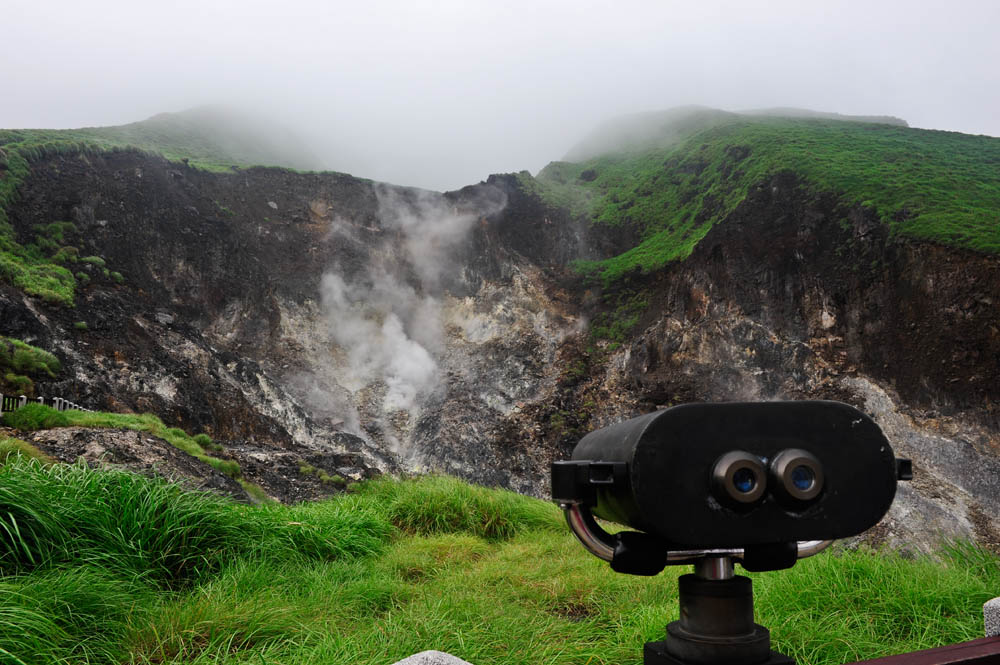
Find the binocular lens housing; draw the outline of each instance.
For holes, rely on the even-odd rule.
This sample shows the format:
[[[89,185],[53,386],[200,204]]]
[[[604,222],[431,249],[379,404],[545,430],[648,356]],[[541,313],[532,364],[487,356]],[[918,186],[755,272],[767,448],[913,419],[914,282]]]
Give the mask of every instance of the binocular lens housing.
[[[766,489],[766,471],[760,458],[745,451],[733,451],[723,455],[713,467],[712,482],[715,496],[722,503],[735,508],[755,503],[763,497]]]
[[[817,498],[823,489],[824,481],[823,469],[818,459],[807,451],[797,448],[777,452],[766,471],[762,458],[745,451],[731,451],[721,456],[713,467],[712,474],[713,495],[721,504],[737,510],[749,507],[764,498],[768,490],[788,508],[796,509]]]
[[[577,445],[570,460],[553,464],[553,498],[561,503],[586,505],[594,516],[626,525],[660,539],[675,549],[723,548],[842,538],[858,534],[877,523],[889,508],[895,493],[899,469],[890,444],[873,420],[848,404],[820,401],[687,404],[645,415],[589,433]]]
[[[823,488],[824,482],[824,476],[822,467],[818,459],[807,451],[800,449],[788,449],[780,452],[771,462],[771,475],[774,482],[773,490],[779,497],[789,501],[798,502],[808,502],[818,497]]]

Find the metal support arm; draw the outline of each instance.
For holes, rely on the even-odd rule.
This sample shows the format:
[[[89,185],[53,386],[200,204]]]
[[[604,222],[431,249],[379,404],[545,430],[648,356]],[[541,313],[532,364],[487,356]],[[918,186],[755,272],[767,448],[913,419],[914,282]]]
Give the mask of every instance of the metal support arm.
[[[585,548],[596,557],[609,562],[613,559],[617,543],[616,538],[602,529],[597,523],[588,506],[578,503],[564,502],[559,505],[564,511],[567,523],[575,536]],[[745,548],[723,548],[721,549],[675,550],[666,552],[666,564],[671,565],[694,563],[701,559],[712,557],[730,557],[736,560],[743,560],[745,553]],[[834,541],[830,540],[815,540],[811,541],[798,541],[796,558],[801,559],[815,555],[827,548]]]

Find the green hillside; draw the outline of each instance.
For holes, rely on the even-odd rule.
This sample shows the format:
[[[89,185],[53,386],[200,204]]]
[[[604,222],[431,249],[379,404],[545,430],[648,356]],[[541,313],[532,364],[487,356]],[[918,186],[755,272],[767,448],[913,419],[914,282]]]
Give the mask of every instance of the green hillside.
[[[713,114],[699,121],[700,109],[680,117],[692,130],[681,136],[669,125],[662,131],[674,133],[669,141],[651,141],[652,148],[614,152],[579,162],[553,162],[532,179],[521,178],[553,204],[564,206],[598,224],[633,226],[640,233],[641,244],[606,261],[582,263],[579,268],[611,282],[633,269],[656,270],[671,261],[685,258],[712,227],[736,208],[753,186],[780,172],[794,172],[811,190],[835,193],[846,203],[871,207],[894,234],[992,253],[1000,253],[1000,139],[949,132],[914,129],[903,126],[822,119]]]
[[[319,160],[299,138],[284,128],[223,107],[201,107],[181,112],[159,114],[142,121],[118,126],[59,130],[36,129],[0,130],[0,146],[15,145],[21,147],[67,142],[88,144],[105,149],[129,146],[145,151],[161,154],[171,160],[187,159],[193,165],[214,170],[227,169],[231,166],[272,165],[301,169],[320,169]]]

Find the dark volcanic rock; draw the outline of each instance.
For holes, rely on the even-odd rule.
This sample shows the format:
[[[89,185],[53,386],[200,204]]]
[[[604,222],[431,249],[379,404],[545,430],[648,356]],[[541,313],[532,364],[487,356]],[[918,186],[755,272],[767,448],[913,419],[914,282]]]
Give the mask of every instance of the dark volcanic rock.
[[[56,381],[39,381],[40,394],[62,395],[92,408],[154,412],[171,425],[212,435],[239,464],[248,478],[285,501],[309,498],[374,471],[442,471],[544,497],[550,461],[567,455],[582,433],[672,403],[709,400],[816,398],[850,401],[874,416],[899,452],[913,456],[920,478],[901,492],[900,502],[878,533],[878,540],[933,542],[937,534],[991,538],[1000,531],[996,461],[1000,455],[1000,259],[893,236],[871,211],[801,186],[793,174],[780,174],[758,185],[738,208],[708,232],[689,258],[651,274],[633,274],[607,290],[583,282],[565,267],[572,259],[609,257],[637,244],[632,230],[591,225],[545,203],[509,174],[447,194],[382,185],[340,174],[302,174],[258,168],[211,174],[135,153],[54,156],[35,163],[8,215],[23,243],[32,240],[35,225],[71,219],[80,231],[73,245],[125,275],[121,285],[95,271],[72,309],[53,308],[0,284],[0,334],[16,336],[55,352],[66,366]],[[638,294],[649,304],[620,346],[587,337],[587,321]]]
[[[121,468],[150,476],[157,476],[181,483],[190,488],[216,491],[246,501],[248,496],[237,482],[195,458],[181,451],[162,439],[142,432],[124,429],[96,429],[68,427],[41,431],[25,434],[8,431],[9,435],[22,438],[57,460],[68,463],[74,463],[81,460],[95,467]]]
[[[192,489],[213,491],[244,501],[252,500],[240,483],[204,462],[180,450],[164,440],[150,434],[127,429],[99,429],[75,427],[67,427],[24,433],[0,427],[0,433],[27,441],[56,460],[67,463],[75,463],[81,460],[95,468],[119,468],[150,476],[163,477]],[[372,477],[376,472],[366,466],[360,456],[298,447],[288,450],[243,445],[212,454],[223,459],[235,460],[240,466],[242,477],[263,489],[271,498],[288,503],[325,497],[344,490],[349,483]]]

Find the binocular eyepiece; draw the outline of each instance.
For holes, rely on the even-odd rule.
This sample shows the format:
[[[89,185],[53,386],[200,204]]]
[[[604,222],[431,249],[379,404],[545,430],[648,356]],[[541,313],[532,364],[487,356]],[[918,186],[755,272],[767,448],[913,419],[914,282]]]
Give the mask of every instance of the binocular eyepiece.
[[[763,500],[769,491],[790,510],[802,509],[807,503],[818,498],[823,489],[824,479],[822,465],[814,455],[803,449],[794,448],[781,451],[771,461],[743,450],[724,453],[715,464],[712,471],[712,486],[715,497],[719,502],[737,510],[750,507]]]
[[[552,468],[553,499],[565,508],[572,528],[591,551],[611,561],[614,569],[652,575],[665,565],[652,550],[685,551],[740,547],[745,568],[772,569],[793,565],[796,547],[859,534],[877,523],[887,511],[895,495],[897,479],[909,479],[909,461],[895,459],[890,444],[873,420],[850,405],[828,401],[687,404],[652,413],[587,434],[577,445],[570,461],[556,462]],[[611,536],[597,526],[594,516],[629,526],[641,532]]]

